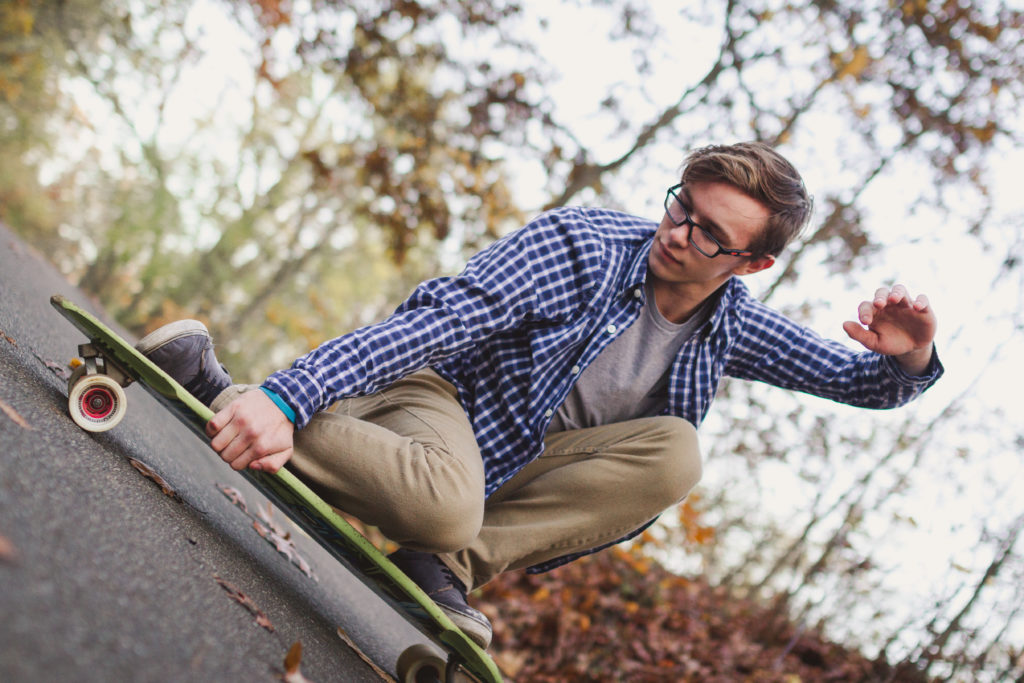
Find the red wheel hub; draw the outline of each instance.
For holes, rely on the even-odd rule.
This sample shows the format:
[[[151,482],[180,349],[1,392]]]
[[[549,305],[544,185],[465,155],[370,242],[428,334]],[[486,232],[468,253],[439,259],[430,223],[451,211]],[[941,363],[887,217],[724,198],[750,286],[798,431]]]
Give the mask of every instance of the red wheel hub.
[[[116,405],[116,399],[110,391],[104,388],[98,387],[93,387],[84,392],[81,397],[80,402],[83,414],[91,419],[100,420],[107,418],[113,413]]]

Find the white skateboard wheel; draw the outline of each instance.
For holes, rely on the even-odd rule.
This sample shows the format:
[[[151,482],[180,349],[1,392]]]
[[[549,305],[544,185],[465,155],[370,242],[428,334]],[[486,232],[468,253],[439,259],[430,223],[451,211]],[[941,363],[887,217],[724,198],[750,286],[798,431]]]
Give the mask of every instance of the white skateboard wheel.
[[[68,400],[70,415],[74,422],[87,431],[94,432],[106,431],[117,425],[125,415],[127,407],[126,396],[120,384],[106,375],[94,374],[72,377]]]
[[[425,683],[444,682],[446,665],[445,660],[438,656],[430,646],[422,644],[416,644],[405,649],[398,658],[396,669],[397,676],[400,683]]]

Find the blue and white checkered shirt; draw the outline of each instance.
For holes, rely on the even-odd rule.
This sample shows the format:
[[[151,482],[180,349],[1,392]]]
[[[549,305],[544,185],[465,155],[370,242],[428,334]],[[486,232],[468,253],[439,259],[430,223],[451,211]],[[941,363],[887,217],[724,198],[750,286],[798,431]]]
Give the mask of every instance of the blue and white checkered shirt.
[[[296,361],[291,368],[271,375],[263,385],[280,395],[296,411],[296,426],[302,428],[314,414],[342,398],[372,393],[427,365],[453,384],[473,425],[485,465],[487,496],[541,453],[548,425],[580,374],[612,340],[636,320],[644,305],[644,282],[655,223],[615,211],[587,208],[564,208],[548,212],[474,256],[459,275],[426,281],[386,320],[331,340]],[[928,376],[912,377],[903,372],[892,358],[869,352],[854,352],[838,342],[827,340],[755,300],[735,276],[721,288],[719,302],[707,322],[684,344],[672,365],[667,412],[700,425],[724,376],[760,381],[862,407],[888,409],[908,402],[937,380],[943,371],[934,354]]]

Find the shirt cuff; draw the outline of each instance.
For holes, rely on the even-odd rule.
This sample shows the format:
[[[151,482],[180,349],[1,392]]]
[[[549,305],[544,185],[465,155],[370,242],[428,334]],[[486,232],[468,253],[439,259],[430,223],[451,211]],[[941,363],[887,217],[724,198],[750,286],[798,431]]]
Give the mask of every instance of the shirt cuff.
[[[881,356],[882,360],[891,375],[902,383],[907,385],[922,384],[929,387],[943,375],[945,369],[938,357],[936,348],[933,344],[931,357],[928,365],[921,375],[912,375],[906,372],[892,356]]]
[[[262,384],[263,387],[277,394],[294,412],[296,418],[294,423],[297,429],[304,427],[312,417],[322,406],[322,391],[314,378],[302,368],[293,368],[272,373]]]

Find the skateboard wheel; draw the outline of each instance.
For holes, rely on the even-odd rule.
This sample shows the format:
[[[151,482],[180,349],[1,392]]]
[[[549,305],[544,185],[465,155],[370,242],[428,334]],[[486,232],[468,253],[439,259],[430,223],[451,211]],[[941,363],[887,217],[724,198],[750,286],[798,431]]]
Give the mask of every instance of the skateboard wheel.
[[[446,666],[445,660],[438,656],[432,648],[423,644],[415,644],[404,650],[399,657],[396,667],[396,672],[400,683],[444,683]]]
[[[124,416],[127,407],[126,396],[120,384],[106,375],[93,374],[76,377],[72,376],[68,400],[70,414],[74,422],[87,431],[94,432],[103,432],[116,426]]]

